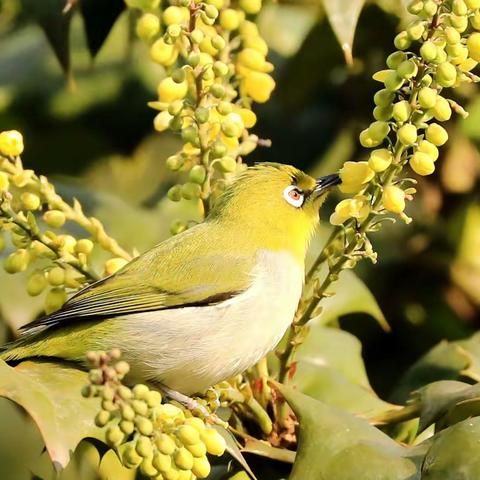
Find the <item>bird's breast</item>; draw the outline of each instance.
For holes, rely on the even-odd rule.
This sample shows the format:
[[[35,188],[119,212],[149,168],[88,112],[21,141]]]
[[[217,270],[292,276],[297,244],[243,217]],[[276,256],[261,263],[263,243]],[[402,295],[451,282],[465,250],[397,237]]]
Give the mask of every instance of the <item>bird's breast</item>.
[[[136,347],[146,352],[134,352],[135,358],[150,358],[149,365],[137,366],[143,370],[139,376],[159,380],[171,388],[188,394],[203,390],[214,384],[238,374],[253,365],[267,353],[275,347],[292,321],[301,295],[304,275],[303,266],[288,252],[263,251],[258,252],[256,265],[251,273],[251,284],[245,291],[219,304],[205,307],[190,307],[132,315],[128,320],[133,332],[140,327],[150,332],[149,341]]]

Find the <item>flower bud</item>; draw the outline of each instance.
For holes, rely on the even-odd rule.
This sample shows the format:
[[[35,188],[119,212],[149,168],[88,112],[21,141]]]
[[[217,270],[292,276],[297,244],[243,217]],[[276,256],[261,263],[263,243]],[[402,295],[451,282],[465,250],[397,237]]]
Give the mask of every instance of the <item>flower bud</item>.
[[[3,192],[8,191],[9,185],[9,183],[8,174],[4,172],[0,172],[0,192]]]
[[[188,227],[186,223],[180,220],[177,220],[173,221],[170,227],[170,232],[172,235],[176,235],[183,232],[183,231],[187,230]]]
[[[53,267],[47,274],[47,278],[50,285],[55,286],[60,286],[64,284],[65,276],[65,271],[63,268],[56,266],[58,267]]]
[[[126,259],[121,258],[117,257],[118,258],[112,258],[106,261],[104,265],[104,270],[106,277],[115,273],[125,266],[128,262]]]
[[[163,12],[163,20],[166,25],[181,24],[188,19],[188,11],[185,7],[172,6],[168,6]]]
[[[196,165],[190,170],[189,175],[189,180],[194,183],[201,184],[199,185],[203,184],[206,178],[206,170],[204,166],[200,165]]]
[[[137,429],[140,434],[148,436],[152,434],[153,430],[153,426],[152,422],[148,419],[144,417],[137,417],[135,420],[135,424]]]
[[[168,103],[172,102],[178,99],[183,99],[186,95],[188,91],[188,83],[185,79],[182,83],[177,83],[170,77],[166,77],[159,83],[157,91],[160,101]]]
[[[25,192],[21,194],[20,198],[22,205],[22,207],[26,210],[36,210],[40,207],[41,203],[39,196],[33,193],[27,192]]]
[[[411,24],[407,29],[407,33],[409,38],[414,41],[419,40],[422,36],[425,31],[425,26],[424,22],[420,21],[416,21]]]
[[[413,15],[418,15],[422,10],[424,5],[422,0],[414,0],[408,4],[407,8],[408,12],[412,14]]]
[[[434,172],[435,168],[433,159],[427,154],[423,152],[417,151],[412,156],[409,162],[411,167],[413,171],[419,175],[424,176],[432,174]]]
[[[30,256],[27,250],[23,249],[19,249],[11,254],[4,260],[4,269],[7,273],[12,274],[22,272],[26,270],[29,264],[30,260]]]
[[[395,97],[395,93],[386,89],[381,89],[375,93],[374,98],[375,105],[376,105],[380,107],[386,107],[390,106],[393,101]]]
[[[438,7],[435,1],[433,0],[425,0],[423,8],[421,13],[423,18],[431,18],[437,13]]]
[[[426,131],[426,139],[430,142],[436,146],[441,146],[447,142],[448,138],[448,134],[446,130],[441,126],[435,123],[431,123],[428,127]]]
[[[416,142],[418,134],[417,133],[417,128],[412,124],[406,124],[399,128],[397,134],[400,141],[403,145],[408,146],[412,145]]]
[[[454,45],[458,44],[461,40],[461,36],[459,32],[452,27],[446,27],[444,31],[445,37],[446,40],[449,45]]]
[[[220,25],[224,30],[229,31],[237,30],[240,24],[241,19],[238,13],[234,8],[228,8],[223,10],[220,14]]]
[[[407,32],[403,31],[396,35],[396,36],[394,40],[394,44],[397,49],[400,50],[405,50],[410,47],[411,43],[411,41]]]
[[[44,303],[44,307],[47,314],[53,313],[55,311],[61,308],[67,299],[67,294],[63,288],[53,288],[48,292]]]
[[[172,24],[167,27],[167,34],[169,38],[170,38],[172,42],[179,37],[182,31],[182,27],[178,24]]]
[[[124,438],[124,434],[123,433],[118,426],[112,426],[107,429],[106,434],[106,441],[108,445],[113,447],[117,446],[121,443]]]
[[[160,30],[160,22],[159,18],[155,15],[150,13],[146,13],[141,16],[137,22],[136,27],[136,32],[140,39],[148,40],[155,36]]]
[[[140,436],[137,441],[135,447],[137,454],[143,458],[151,457],[153,452],[153,450],[151,442],[149,438],[145,436]]]
[[[436,120],[441,121],[448,121],[451,117],[452,111],[449,102],[444,97],[438,96],[436,103],[432,110],[432,112]]]
[[[473,16],[470,17],[470,21],[472,26],[475,30],[480,30],[480,12],[476,12]]]
[[[224,439],[217,431],[212,428],[208,428],[200,432],[201,439],[205,445],[208,451],[211,455],[220,456],[224,453],[226,448],[226,444]]]
[[[470,57],[474,60],[478,62],[480,61],[480,33],[476,32],[475,32],[471,34],[470,35],[467,41],[467,46],[469,53]]]
[[[178,51],[174,45],[168,45],[162,37],[154,42],[150,48],[150,56],[153,61],[160,64],[164,66],[170,66],[175,62],[178,55]]]
[[[375,107],[373,111],[373,115],[376,120],[383,121],[387,121],[392,117],[393,113],[393,106],[389,105],[391,106],[383,107]]]
[[[462,16],[466,16],[468,12],[468,8],[464,0],[453,0],[452,5],[452,11],[455,15]]]
[[[443,62],[437,66],[437,69],[435,74],[435,78],[438,84],[444,87],[450,87],[454,85],[457,78],[457,72],[455,66],[448,62]]]
[[[480,0],[465,0],[465,2],[467,6],[470,10],[475,10],[480,9]]]
[[[136,468],[141,463],[142,459],[142,457],[138,455],[135,448],[133,446],[129,445],[124,451],[122,456],[122,460],[125,465],[130,468]]]
[[[62,212],[58,210],[50,210],[46,212],[45,212],[43,216],[43,219],[47,225],[53,228],[61,228],[64,224],[66,220],[65,214]]]
[[[240,0],[239,5],[247,14],[251,14],[253,15],[258,14],[262,6],[262,1],[260,0]]]
[[[165,472],[171,469],[172,465],[172,460],[170,455],[166,455],[164,454],[159,452],[155,452],[152,461],[153,466],[160,472]]]
[[[381,149],[377,149],[372,151],[368,161],[368,165],[373,171],[378,172],[382,172],[386,170],[391,164],[393,160],[393,155],[391,151],[385,148]]]
[[[31,296],[37,296],[43,292],[47,285],[47,281],[43,272],[41,271],[36,271],[29,276],[26,287],[27,293]]]
[[[200,436],[198,430],[192,426],[188,425],[183,425],[176,431],[176,435],[179,439],[184,445],[192,445],[197,444],[200,440]]]
[[[172,171],[176,171],[180,169],[183,165],[183,160],[181,156],[177,155],[173,155],[169,157],[168,157],[166,161],[166,165],[168,169]]]
[[[23,138],[21,133],[15,130],[8,131],[4,131],[0,133],[0,155],[11,157],[15,157],[19,155],[23,152],[24,148]]]
[[[100,428],[104,427],[109,421],[111,417],[111,412],[102,409],[97,414],[95,418],[95,425],[99,427]]]
[[[182,199],[182,186],[180,185],[174,185],[168,190],[167,195],[167,196],[171,201],[178,202]]]
[[[216,84],[211,85],[209,90],[212,95],[216,98],[220,99],[224,97],[225,95],[225,89],[223,86],[223,85],[218,84],[214,83]]]
[[[396,186],[388,186],[384,188],[382,198],[383,206],[389,211],[393,213],[400,213],[404,211],[405,207],[405,192],[400,188]]]
[[[251,97],[256,103],[264,103],[269,99],[275,86],[275,82],[271,76],[266,73],[262,72],[250,71],[241,82],[241,89],[245,91],[245,94]]]
[[[211,467],[209,462],[206,456],[203,456],[199,458],[194,458],[193,463],[192,469],[191,469],[193,474],[202,479],[208,477],[210,473],[211,469]]]
[[[135,428],[134,422],[123,420],[119,423],[119,426],[121,430],[124,434],[128,436],[132,434]]]
[[[78,254],[79,253],[86,255],[89,255],[92,251],[94,247],[94,245],[92,241],[88,239],[81,239],[79,240],[78,240],[75,246],[75,250]]]
[[[420,48],[420,54],[425,61],[430,62],[434,60],[437,56],[437,47],[433,41],[429,40],[425,42],[424,42]]]
[[[230,173],[235,171],[237,167],[237,163],[235,159],[234,158],[229,156],[225,156],[216,164],[223,173]]]
[[[191,182],[186,182],[182,187],[182,192],[183,198],[187,199],[185,200],[190,200],[198,198],[201,194],[201,187],[199,184]]]
[[[422,152],[427,154],[435,161],[437,160],[439,156],[439,152],[437,147],[432,143],[427,140],[422,140],[418,145],[417,151]]]
[[[458,31],[461,33],[465,31],[467,29],[468,25],[468,17],[466,16],[460,16],[453,14],[449,16],[449,18],[450,24]]]
[[[174,440],[168,435],[164,433],[161,433],[155,440],[155,444],[157,448],[162,454],[167,455],[172,455],[176,449],[176,444]]]
[[[403,100],[396,103],[393,107],[393,115],[394,119],[398,122],[402,122],[402,123],[408,120],[411,114],[412,109],[411,108],[410,104],[407,100]]]
[[[393,92],[399,90],[403,85],[405,80],[398,75],[396,71],[390,71],[386,76],[384,82],[385,88],[390,91]]]
[[[390,131],[390,127],[387,122],[379,121],[375,121],[368,127],[368,131],[370,138],[374,141],[383,141],[386,137]]]
[[[396,70],[403,61],[407,60],[407,57],[405,53],[400,51],[396,51],[388,56],[386,62],[387,66],[391,69]]]
[[[193,457],[191,453],[185,448],[181,447],[174,452],[173,458],[176,466],[183,470],[190,470],[193,466]]]
[[[379,145],[383,142],[382,141],[374,140],[370,135],[368,129],[366,129],[361,132],[359,136],[359,140],[362,146],[366,148],[371,148]]]
[[[133,421],[135,418],[135,412],[132,407],[128,404],[121,404],[120,409],[121,416],[123,420],[129,421]]]
[[[436,103],[437,99],[437,91],[429,87],[424,87],[419,90],[418,96],[418,101],[421,107],[425,109],[429,109],[434,107]]]

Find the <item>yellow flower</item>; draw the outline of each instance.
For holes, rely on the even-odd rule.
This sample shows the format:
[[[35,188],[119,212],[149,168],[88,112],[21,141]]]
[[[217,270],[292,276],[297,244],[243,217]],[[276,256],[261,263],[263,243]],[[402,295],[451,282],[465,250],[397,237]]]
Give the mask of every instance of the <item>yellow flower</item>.
[[[382,172],[389,167],[393,160],[393,155],[386,147],[381,149],[377,149],[372,151],[368,162],[369,167],[376,172]]]
[[[246,73],[241,83],[242,94],[249,96],[258,103],[264,103],[268,101],[275,86],[275,82],[271,76],[266,73],[251,71]]]
[[[173,116],[168,113],[168,111],[164,111],[157,114],[154,119],[154,127],[156,131],[161,132],[166,130],[169,126],[170,122],[173,117]]]
[[[160,38],[151,45],[150,50],[150,56],[153,61],[160,64],[164,66],[171,66],[176,60],[178,56],[178,51],[174,45],[169,45],[164,42],[163,38]]]
[[[343,200],[337,204],[334,212],[330,218],[330,223],[333,225],[340,225],[350,218],[355,218],[359,220],[365,219],[368,215],[370,211],[370,205],[368,199],[363,195],[358,195],[353,198]]]
[[[405,192],[400,188],[396,186],[388,186],[384,188],[382,198],[383,204],[385,208],[391,212],[396,213],[401,213],[405,208]]]
[[[344,193],[355,193],[359,191],[374,177],[375,173],[366,161],[358,162],[352,162],[350,161],[345,163],[339,173],[342,183],[340,186],[340,190]]]
[[[8,131],[4,131],[0,133],[0,154],[11,157],[14,157],[19,155],[23,152],[24,148],[23,138],[21,133],[15,130]]]
[[[182,83],[177,83],[170,77],[166,77],[159,83],[157,91],[159,96],[159,101],[169,103],[179,99],[183,99],[186,95],[188,91],[188,83],[185,79]]]

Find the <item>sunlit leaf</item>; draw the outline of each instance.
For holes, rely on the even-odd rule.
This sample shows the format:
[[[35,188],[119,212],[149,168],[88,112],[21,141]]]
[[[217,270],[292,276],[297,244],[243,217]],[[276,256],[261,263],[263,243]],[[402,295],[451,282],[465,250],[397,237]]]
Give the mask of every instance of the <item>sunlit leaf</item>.
[[[328,18],[333,30],[344,53],[345,59],[348,64],[352,64],[353,60],[352,49],[355,31],[359,16],[366,0],[323,0],[323,4]]]
[[[10,399],[25,409],[34,420],[40,431],[51,459],[57,469],[64,468],[67,464],[78,443],[84,438],[89,437],[102,439],[103,435],[102,430],[95,426],[94,418],[99,409],[99,399],[86,399],[81,396],[81,388],[88,383],[87,373],[73,368],[50,362],[36,362],[26,361],[13,368],[0,360],[0,396]]]
[[[327,405],[290,388],[278,384],[277,387],[293,409],[300,423],[298,452],[290,480],[357,480],[361,478],[369,479],[414,480],[417,469],[413,461],[404,457],[407,451],[382,432],[364,420],[339,409]]]
[[[254,438],[247,438],[245,442],[245,446],[242,448],[242,452],[246,453],[250,453],[272,459],[288,463],[293,463],[295,460],[295,452],[287,449],[274,447],[267,443],[268,442],[258,440]]]

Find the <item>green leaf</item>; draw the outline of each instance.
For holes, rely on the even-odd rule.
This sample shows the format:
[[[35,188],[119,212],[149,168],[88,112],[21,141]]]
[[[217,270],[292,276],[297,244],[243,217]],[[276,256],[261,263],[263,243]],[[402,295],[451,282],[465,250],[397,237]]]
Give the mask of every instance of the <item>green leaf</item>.
[[[361,478],[368,479],[397,480],[413,480],[417,471],[415,464],[412,460],[404,457],[408,451],[365,420],[333,407],[325,404],[283,385],[277,384],[278,389],[293,409],[299,421],[299,445],[296,459],[290,480],[357,480]]]
[[[13,368],[0,360],[0,396],[7,398],[23,407],[36,423],[42,436],[51,459],[57,469],[64,468],[68,463],[71,455],[80,441],[88,437],[103,440],[103,431],[94,425],[94,418],[99,409],[99,399],[86,399],[81,396],[81,388],[88,383],[88,377],[86,373],[71,367],[49,362],[38,362],[26,361]]]
[[[245,444],[246,445],[242,448],[242,452],[249,453],[275,460],[288,463],[294,463],[295,459],[295,452],[287,449],[275,447],[264,441],[258,440],[252,437],[246,439]]]
[[[65,0],[22,0],[23,5],[23,9],[26,15],[31,18],[39,24],[43,30],[65,74],[70,72],[70,49],[69,38],[70,26],[72,15],[72,8],[64,13],[64,8],[66,4]]]
[[[95,57],[101,48],[109,33],[120,14],[125,9],[125,4],[123,0],[111,0],[107,1],[89,0],[81,0],[80,5],[81,10],[84,21],[88,48],[92,57]]]
[[[480,437],[480,417],[476,417],[464,421],[449,428],[434,436],[431,446],[428,451],[423,463],[421,480],[450,480],[459,479],[472,480],[480,478],[480,457],[479,453]]]
[[[345,59],[348,64],[353,64],[352,48],[355,31],[359,16],[366,0],[323,0],[324,7],[331,26],[344,53]]]
[[[361,353],[361,344],[357,338],[350,334],[339,329],[323,327],[317,324],[312,326],[304,342],[299,348],[296,356],[297,366],[295,374],[292,380],[292,384],[305,394],[329,404],[342,408],[352,413],[373,417],[384,411],[394,409],[395,406],[378,398],[369,383]]]

